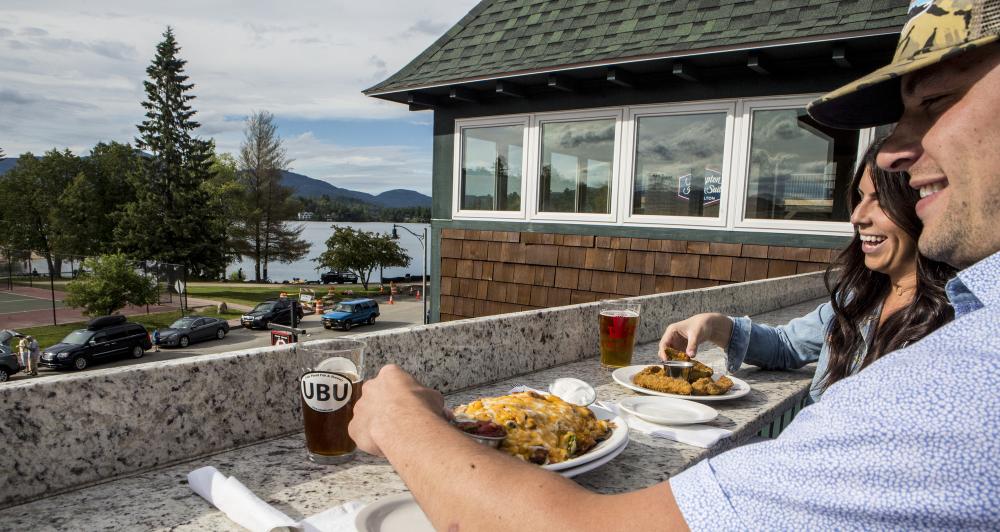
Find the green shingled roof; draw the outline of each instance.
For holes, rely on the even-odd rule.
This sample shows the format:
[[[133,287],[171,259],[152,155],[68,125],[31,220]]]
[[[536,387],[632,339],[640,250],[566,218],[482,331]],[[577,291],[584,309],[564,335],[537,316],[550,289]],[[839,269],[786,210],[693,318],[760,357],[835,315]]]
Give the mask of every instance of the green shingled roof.
[[[499,0],[483,0],[436,42],[396,74],[364,92],[383,93],[514,72],[544,70],[568,65],[589,64],[663,54],[847,33],[899,30],[905,22],[908,0]]]

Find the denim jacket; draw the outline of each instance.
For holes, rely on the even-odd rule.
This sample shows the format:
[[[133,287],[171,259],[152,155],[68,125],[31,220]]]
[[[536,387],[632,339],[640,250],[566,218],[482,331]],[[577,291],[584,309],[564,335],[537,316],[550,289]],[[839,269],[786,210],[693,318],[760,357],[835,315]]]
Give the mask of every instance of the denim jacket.
[[[828,332],[834,317],[832,306],[828,301],[803,317],[797,318],[782,326],[774,327],[752,323],[750,317],[731,317],[733,324],[733,332],[726,350],[728,371],[735,372],[744,363],[770,370],[797,369],[815,361],[817,365],[809,393],[811,402],[818,402],[823,392],[822,381],[826,373],[829,355]],[[869,318],[862,324],[861,331],[864,340],[863,345],[867,346],[875,319]],[[864,357],[863,351],[856,354],[856,360]],[[875,317],[880,313],[876,308]]]

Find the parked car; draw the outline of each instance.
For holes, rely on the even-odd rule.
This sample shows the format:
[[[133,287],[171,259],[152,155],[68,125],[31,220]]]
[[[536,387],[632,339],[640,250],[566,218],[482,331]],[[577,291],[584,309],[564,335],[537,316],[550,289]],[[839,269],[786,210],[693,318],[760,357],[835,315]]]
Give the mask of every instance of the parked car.
[[[332,271],[321,274],[321,282],[324,284],[330,284],[337,283],[335,284],[352,283],[357,283],[359,278],[355,273],[348,271]]]
[[[16,340],[24,336],[17,332],[10,330],[0,330],[0,382],[5,382],[13,375],[21,371],[20,362],[16,350]]]
[[[252,329],[257,328],[267,329],[270,323],[275,323],[287,325],[291,325],[291,321],[293,309],[296,317],[296,321],[300,321],[305,314],[301,305],[298,301],[283,298],[276,300],[270,300],[260,303],[252,310],[241,317],[241,323],[243,327]]]
[[[168,328],[160,330],[160,345],[172,347],[178,346],[183,348],[194,342],[215,339],[222,340],[230,330],[227,320],[211,317],[186,316],[177,320]]]
[[[323,325],[326,329],[339,328],[345,330],[350,330],[353,325],[362,324],[374,324],[376,319],[380,314],[378,303],[372,299],[365,298],[342,302],[338,304],[331,310],[323,314],[321,317]]]
[[[126,321],[125,316],[108,316],[91,320],[86,328],[76,330],[68,334],[61,342],[43,350],[39,365],[54,368],[83,370],[93,363],[122,356],[129,356],[133,358],[141,358],[147,350],[152,347],[148,333],[142,325]]]

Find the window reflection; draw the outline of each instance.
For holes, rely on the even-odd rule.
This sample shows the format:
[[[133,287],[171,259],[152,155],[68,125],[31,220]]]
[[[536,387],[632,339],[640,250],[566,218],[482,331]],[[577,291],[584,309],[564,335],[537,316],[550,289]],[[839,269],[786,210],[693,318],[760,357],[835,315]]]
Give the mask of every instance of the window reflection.
[[[718,217],[722,198],[723,166],[726,128],[726,113],[705,113],[688,115],[645,117],[638,118],[635,163],[635,175],[633,195],[633,214],[675,216]]]
[[[615,119],[599,119],[583,121],[542,123],[541,128],[541,156],[539,210],[543,212],[586,213],[610,213],[610,187],[615,139]]]
[[[462,129],[463,138],[461,210],[516,211],[520,210],[522,169],[522,158],[524,126],[520,125],[502,126]]]
[[[753,112],[749,171],[746,202],[746,218],[824,221],[848,221],[845,189],[849,183],[857,153],[859,132],[828,128],[814,121],[801,109],[761,110]]]

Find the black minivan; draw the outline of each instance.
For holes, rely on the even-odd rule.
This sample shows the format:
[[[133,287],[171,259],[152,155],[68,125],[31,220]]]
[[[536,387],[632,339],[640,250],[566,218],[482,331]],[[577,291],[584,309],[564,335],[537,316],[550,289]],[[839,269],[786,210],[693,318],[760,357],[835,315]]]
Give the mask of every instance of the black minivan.
[[[61,342],[43,350],[39,365],[52,368],[84,370],[92,363],[125,355],[135,358],[141,358],[147,350],[151,348],[151,341],[145,328],[139,324],[127,322],[124,316],[117,315],[93,319],[86,329],[75,330],[67,335]]]

